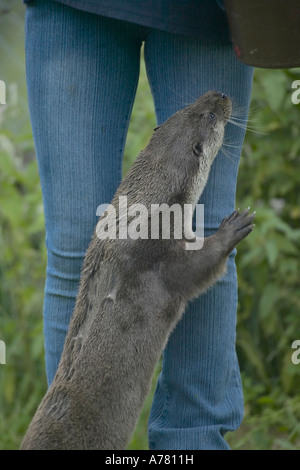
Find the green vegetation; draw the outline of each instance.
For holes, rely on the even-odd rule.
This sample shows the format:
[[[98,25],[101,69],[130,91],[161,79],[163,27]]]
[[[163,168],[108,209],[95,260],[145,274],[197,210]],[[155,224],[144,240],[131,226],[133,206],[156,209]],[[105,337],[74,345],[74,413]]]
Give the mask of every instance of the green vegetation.
[[[300,366],[291,362],[291,343],[300,337],[300,290],[299,285],[300,263],[300,191],[300,105],[292,105],[292,81],[300,78],[299,70],[256,70],[252,98],[251,128],[264,133],[247,133],[241,161],[238,183],[237,204],[241,208],[249,206],[257,211],[255,231],[239,246],[237,260],[239,283],[239,295],[237,347],[243,378],[245,398],[245,419],[240,429],[227,437],[232,449],[300,449],[300,397],[298,393]],[[0,339],[6,341],[7,365],[0,365],[0,449],[16,449],[37,406],[46,389],[43,349],[42,308],[46,261],[44,225],[41,192],[31,133],[25,108],[26,96],[22,90],[23,85],[14,82],[13,72],[10,79],[2,76],[0,70],[0,78],[7,82],[7,106],[0,105]],[[152,100],[143,67],[128,136],[123,171],[128,169],[133,159],[147,142],[155,123]],[[147,449],[147,418],[158,371],[130,445],[130,449]]]

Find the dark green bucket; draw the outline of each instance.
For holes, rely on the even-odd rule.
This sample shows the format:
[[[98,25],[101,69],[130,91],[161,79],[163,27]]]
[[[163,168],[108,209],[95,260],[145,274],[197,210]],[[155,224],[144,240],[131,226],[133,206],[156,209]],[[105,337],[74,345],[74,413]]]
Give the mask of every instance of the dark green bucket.
[[[228,20],[235,53],[238,59],[248,65],[265,68],[285,68],[300,67],[300,0],[224,0]]]

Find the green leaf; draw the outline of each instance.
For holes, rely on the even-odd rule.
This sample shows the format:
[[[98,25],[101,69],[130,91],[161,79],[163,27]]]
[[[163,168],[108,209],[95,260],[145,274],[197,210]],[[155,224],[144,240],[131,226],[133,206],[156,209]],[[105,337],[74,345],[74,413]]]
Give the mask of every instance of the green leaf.
[[[266,100],[271,109],[276,112],[280,110],[282,103],[286,93],[286,89],[287,83],[286,77],[283,71],[277,69],[276,73],[270,74],[268,73],[261,76],[261,81],[264,91]]]

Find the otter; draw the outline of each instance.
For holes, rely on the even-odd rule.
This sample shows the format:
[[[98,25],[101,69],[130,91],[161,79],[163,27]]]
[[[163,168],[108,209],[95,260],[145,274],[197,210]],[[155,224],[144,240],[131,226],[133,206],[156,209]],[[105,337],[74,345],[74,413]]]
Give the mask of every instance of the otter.
[[[76,304],[70,323],[59,367],[52,383],[41,402],[22,442],[21,449],[51,450],[83,449],[124,450],[133,432],[150,385],[154,369],[171,332],[183,314],[188,301],[202,293],[211,286],[225,273],[228,256],[237,244],[252,231],[254,216],[247,209],[241,212],[237,210],[225,217],[216,233],[201,240],[201,249],[187,250],[187,239],[171,237],[165,240],[161,235],[157,238],[98,238],[97,228],[107,213],[100,218],[84,260]],[[224,129],[231,116],[232,106],[230,98],[221,92],[210,91],[199,98],[196,102],[177,112],[155,130],[147,146],[139,155],[117,190],[112,202],[117,218],[117,232],[121,223],[118,204],[120,196],[126,196],[128,205],[140,203],[149,208],[153,204],[191,204],[194,209],[206,184],[211,166],[223,142]],[[197,243],[199,239],[195,238],[188,243]]]

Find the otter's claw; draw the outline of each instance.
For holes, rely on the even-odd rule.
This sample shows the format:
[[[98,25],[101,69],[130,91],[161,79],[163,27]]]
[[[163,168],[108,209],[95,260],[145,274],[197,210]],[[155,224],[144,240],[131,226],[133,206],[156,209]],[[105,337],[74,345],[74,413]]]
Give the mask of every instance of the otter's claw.
[[[227,249],[226,248],[226,253],[230,253],[236,245],[252,231],[254,226],[253,221],[254,223],[255,213],[249,214],[249,208],[240,212],[239,209],[233,212],[228,218],[226,216],[223,220],[219,228],[218,232],[222,237],[222,241]]]

